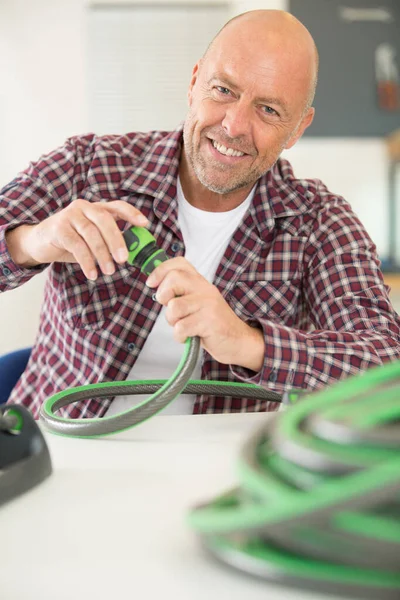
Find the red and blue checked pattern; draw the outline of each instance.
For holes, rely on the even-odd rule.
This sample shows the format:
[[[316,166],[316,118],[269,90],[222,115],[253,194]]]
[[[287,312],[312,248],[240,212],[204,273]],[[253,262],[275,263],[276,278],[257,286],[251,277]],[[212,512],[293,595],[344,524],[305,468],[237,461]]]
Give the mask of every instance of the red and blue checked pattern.
[[[346,200],[330,193],[319,180],[296,180],[289,162],[280,159],[270,171],[260,179],[252,205],[233,237],[217,270],[215,284],[238,316],[250,324],[263,327],[266,345],[265,359],[261,372],[255,373],[234,365],[221,365],[205,352],[202,368],[202,379],[254,382],[281,392],[292,387],[315,389],[400,356],[400,322],[390,303],[380,270],[375,247]],[[25,269],[14,264],[7,250],[4,234],[6,230],[25,223],[36,224],[79,197],[95,203],[120,199],[133,204],[149,218],[151,232],[170,256],[184,255],[184,245],[177,223],[176,184],[182,140],[182,129],[172,132],[137,133],[99,137],[92,134],[70,138],[64,146],[32,163],[0,192],[0,289],[4,291],[18,287],[47,266]],[[24,404],[37,416],[43,400],[65,388],[97,382],[125,380],[140,352],[161,308],[153,298],[153,290],[146,287],[144,274],[129,266],[119,266],[113,276],[101,275],[95,283],[87,281],[77,265],[56,263],[49,266],[38,333],[27,369],[11,395],[10,401]],[[195,402],[194,413],[275,410],[276,404],[262,401],[201,396]],[[65,408],[63,416],[90,417],[104,415],[112,399],[94,399]]]

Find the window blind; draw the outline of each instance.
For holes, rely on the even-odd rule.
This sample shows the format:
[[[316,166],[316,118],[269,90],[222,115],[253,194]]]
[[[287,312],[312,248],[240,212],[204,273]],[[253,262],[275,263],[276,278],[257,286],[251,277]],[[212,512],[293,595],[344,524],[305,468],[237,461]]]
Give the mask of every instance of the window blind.
[[[135,4],[123,6],[88,6],[88,69],[89,127],[97,133],[123,133],[129,131],[145,131],[155,129],[171,129],[184,119],[187,111],[187,91],[193,66],[202,55],[211,39],[230,17],[229,4],[196,5],[188,4],[163,5]]]

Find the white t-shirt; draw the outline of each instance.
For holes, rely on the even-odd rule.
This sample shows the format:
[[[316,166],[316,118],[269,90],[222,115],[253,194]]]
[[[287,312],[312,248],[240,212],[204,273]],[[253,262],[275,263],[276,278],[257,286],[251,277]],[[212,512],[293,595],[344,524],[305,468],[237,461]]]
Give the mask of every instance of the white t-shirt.
[[[251,203],[255,191],[254,187],[246,199],[235,209],[225,212],[209,212],[198,209],[189,204],[185,198],[178,177],[177,186],[178,214],[178,221],[185,246],[185,257],[208,282],[213,281],[217,268],[223,256],[233,234],[241,222]],[[184,346],[174,340],[172,327],[168,323],[165,317],[165,307],[163,307],[143,347],[135,364],[128,375],[127,380],[164,379],[169,379],[177,367],[183,353]],[[109,407],[106,417],[127,410],[145,399],[146,395],[125,395],[116,397]],[[166,407],[160,414],[191,414],[195,396],[182,394]],[[191,379],[201,379],[202,350],[192,375]]]

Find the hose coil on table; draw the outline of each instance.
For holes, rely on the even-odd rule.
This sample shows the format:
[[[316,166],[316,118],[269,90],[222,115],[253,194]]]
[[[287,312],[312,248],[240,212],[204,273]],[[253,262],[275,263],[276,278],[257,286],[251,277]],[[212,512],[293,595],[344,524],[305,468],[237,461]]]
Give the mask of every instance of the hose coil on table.
[[[244,444],[239,456],[238,467],[240,487],[192,510],[189,516],[190,525],[199,533],[206,548],[219,559],[239,569],[285,585],[328,592],[354,598],[391,600],[400,599],[400,362],[376,368],[306,398],[285,412],[276,414]]]

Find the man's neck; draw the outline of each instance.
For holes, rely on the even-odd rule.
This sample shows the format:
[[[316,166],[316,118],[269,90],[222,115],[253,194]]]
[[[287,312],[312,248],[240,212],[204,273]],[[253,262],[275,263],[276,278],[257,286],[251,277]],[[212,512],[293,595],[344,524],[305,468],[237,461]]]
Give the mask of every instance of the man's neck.
[[[198,209],[210,212],[226,212],[234,209],[242,203],[247,197],[253,186],[251,185],[245,187],[227,194],[221,194],[211,191],[201,184],[197,177],[192,171],[184,158],[182,158],[179,167],[179,176],[184,196],[187,201],[193,206]]]

